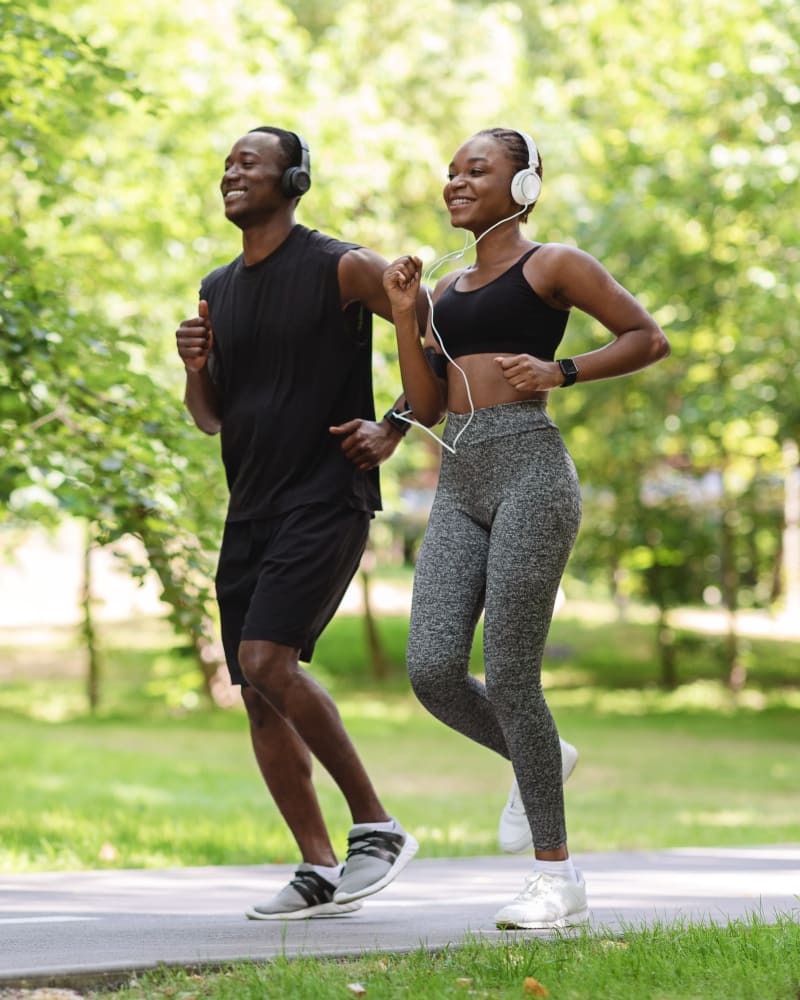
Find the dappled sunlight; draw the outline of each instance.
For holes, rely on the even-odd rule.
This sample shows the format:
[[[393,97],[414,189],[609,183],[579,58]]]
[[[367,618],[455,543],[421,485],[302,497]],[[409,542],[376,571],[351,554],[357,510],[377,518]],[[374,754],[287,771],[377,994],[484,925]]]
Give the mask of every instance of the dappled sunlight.
[[[478,830],[461,824],[456,824],[445,826],[429,826],[417,824],[414,828],[414,834],[425,848],[431,848],[435,846],[462,847],[468,846],[472,849],[478,849],[482,844],[487,853],[495,853],[497,849],[496,834]]]
[[[594,683],[594,677],[591,672],[574,666],[564,666],[554,670],[542,669],[542,683],[546,692],[560,687],[565,689],[586,687]],[[547,650],[544,655],[547,657]]]
[[[576,624],[599,625],[610,625],[621,622],[620,607],[611,600],[582,600],[567,596],[564,608],[558,616],[559,621],[572,622]],[[625,606],[624,621],[639,624],[652,624],[658,619],[655,610],[644,605],[631,603]]]
[[[383,720],[397,722],[406,722],[415,714],[413,704],[409,702],[387,701],[376,697],[368,699],[340,699],[337,703],[342,717],[346,720],[364,719],[373,720]]]
[[[759,823],[777,826],[784,826],[785,820],[777,814],[766,819],[754,810],[723,810],[713,811],[700,811],[694,812],[684,811],[678,812],[677,821],[683,825],[692,827],[701,826],[736,828],[741,828]]]
[[[21,711],[35,721],[54,723],[64,722],[84,714],[86,710],[86,698],[84,694],[72,694],[64,693],[51,695],[38,699],[20,698],[16,705],[9,704],[9,700],[4,698],[5,707]]]
[[[41,791],[48,793],[60,792],[67,784],[64,777],[51,774],[37,774],[32,776],[28,779],[31,786]]]
[[[111,796],[119,801],[128,805],[161,806],[172,802],[173,796],[165,790],[148,786],[131,784],[113,783],[109,789]]]
[[[552,707],[589,709],[604,715],[641,716],[654,713],[665,714],[697,711],[731,715],[743,710],[754,712],[780,708],[800,708],[800,691],[792,689],[775,689],[768,691],[748,689],[735,693],[721,681],[699,680],[669,691],[653,688],[627,688],[616,690],[606,690],[595,688],[571,689],[546,689],[548,701]]]

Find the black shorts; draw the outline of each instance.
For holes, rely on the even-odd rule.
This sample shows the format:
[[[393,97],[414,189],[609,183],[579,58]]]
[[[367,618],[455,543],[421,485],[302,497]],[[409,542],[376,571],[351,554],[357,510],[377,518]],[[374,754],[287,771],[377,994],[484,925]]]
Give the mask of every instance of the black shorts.
[[[225,525],[216,576],[216,591],[220,612],[222,640],[229,671],[233,684],[245,684],[238,660],[238,647],[241,640],[265,640],[300,649],[300,659],[310,662],[315,642],[336,611],[358,567],[366,545],[371,514],[344,507],[315,504],[292,510],[282,515],[254,521],[229,522]]]

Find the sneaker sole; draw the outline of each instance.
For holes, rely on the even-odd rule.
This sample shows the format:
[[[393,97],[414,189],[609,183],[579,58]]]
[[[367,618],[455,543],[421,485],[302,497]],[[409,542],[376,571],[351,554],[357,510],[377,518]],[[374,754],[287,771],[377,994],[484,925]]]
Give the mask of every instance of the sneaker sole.
[[[245,912],[246,917],[251,920],[276,921],[298,920],[342,916],[361,908],[363,904],[359,902],[345,903],[340,904],[334,902],[321,904],[317,906],[304,908],[299,910],[276,913],[264,913],[252,907]]]
[[[391,882],[406,866],[418,851],[419,844],[413,836],[406,834],[406,840],[399,854],[391,868],[377,881],[359,890],[349,892],[340,890],[334,894],[334,903],[347,903],[358,900],[378,892]]]
[[[574,914],[570,914],[554,921],[496,921],[497,929],[506,930],[534,930],[565,929],[589,923],[589,911],[586,909]]]
[[[529,829],[516,840],[512,841],[498,837],[499,846],[505,853],[514,854],[525,853],[533,848],[533,838]],[[567,759],[563,768],[562,784],[566,783],[576,767],[579,759],[579,754],[574,746],[564,743],[570,748],[566,755]]]

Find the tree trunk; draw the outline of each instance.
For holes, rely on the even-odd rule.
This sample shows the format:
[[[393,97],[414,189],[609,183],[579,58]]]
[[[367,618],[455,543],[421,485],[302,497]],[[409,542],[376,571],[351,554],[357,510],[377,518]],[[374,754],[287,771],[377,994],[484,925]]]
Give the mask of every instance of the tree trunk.
[[[738,601],[738,574],[736,566],[734,525],[737,517],[735,509],[727,497],[723,497],[721,532],[721,585],[724,606],[727,613],[727,631],[724,645],[726,678],[729,687],[734,691],[742,690],[746,681],[746,667],[741,660],[737,621]]]
[[[385,681],[389,675],[389,663],[377,627],[376,620],[371,604],[370,573],[365,565],[368,560],[362,560],[360,575],[362,585],[364,606],[364,622],[372,676],[379,681]]]
[[[674,633],[668,623],[668,611],[662,572],[658,565],[654,565],[648,573],[648,589],[658,608],[659,615],[656,628],[657,636],[657,644],[661,668],[660,685],[664,690],[674,690],[677,686],[676,652],[674,642]]]
[[[667,609],[659,606],[659,616],[657,624],[657,640],[660,658],[661,670],[660,684],[662,688],[669,691],[675,690],[678,684],[675,643],[673,630],[669,627]]]
[[[168,538],[148,529],[146,517],[142,516],[137,528],[146,550],[149,564],[158,577],[162,587],[162,600],[171,606],[170,620],[178,632],[187,637],[201,675],[204,690],[213,703],[221,707],[229,707],[238,701],[238,691],[232,686],[214,621],[209,613],[210,597],[200,555],[200,546],[194,536],[178,532]]]
[[[784,525],[782,545],[784,590],[785,596],[784,613],[789,620],[800,620],[800,465],[798,461],[798,447],[795,441],[785,441],[783,445],[784,473],[785,478]]]
[[[86,687],[88,705],[91,713],[95,715],[100,703],[101,671],[100,655],[97,645],[97,636],[93,617],[92,574],[91,559],[95,544],[94,522],[86,521],[83,551],[83,574],[81,600],[82,617],[81,632],[87,655],[87,664]]]

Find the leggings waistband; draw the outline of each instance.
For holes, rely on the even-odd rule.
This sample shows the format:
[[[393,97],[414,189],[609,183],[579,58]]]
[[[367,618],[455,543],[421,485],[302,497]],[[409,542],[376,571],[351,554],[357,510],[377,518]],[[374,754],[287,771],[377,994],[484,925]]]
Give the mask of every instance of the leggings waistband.
[[[475,414],[448,412],[446,425],[442,437],[449,446],[459,434],[457,448],[475,444],[498,437],[544,429],[558,429],[546,411],[546,402],[542,400],[524,400],[476,409]]]

